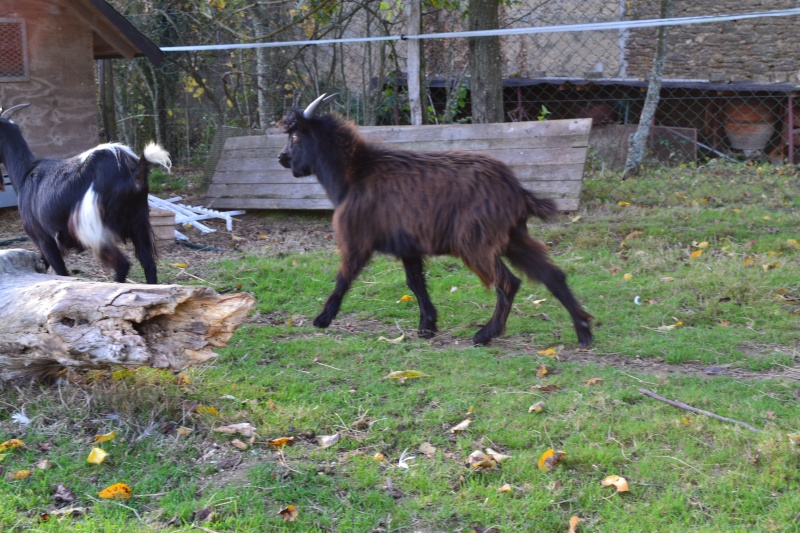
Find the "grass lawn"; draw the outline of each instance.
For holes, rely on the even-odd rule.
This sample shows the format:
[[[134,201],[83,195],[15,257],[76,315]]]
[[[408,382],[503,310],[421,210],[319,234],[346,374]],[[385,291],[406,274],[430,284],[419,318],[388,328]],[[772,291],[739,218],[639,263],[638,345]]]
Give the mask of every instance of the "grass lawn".
[[[800,177],[788,167],[713,164],[698,168],[655,169],[640,178],[623,181],[614,173],[588,172],[580,211],[547,223],[531,220],[531,234],[548,244],[577,297],[595,317],[595,342],[590,351],[579,351],[568,314],[543,287],[525,282],[518,295],[504,336],[485,347],[471,347],[470,338],[493,312],[494,298],[455,258],[429,260],[430,293],[440,315],[440,334],[430,341],[416,338],[418,307],[401,299],[408,291],[400,263],[377,256],[356,282],[330,329],[318,331],[310,324],[332,288],[338,259],[333,242],[303,254],[248,253],[216,264],[205,281],[220,289],[239,289],[256,295],[257,311],[213,361],[178,375],[147,369],[119,369],[70,375],[58,385],[5,386],[0,392],[0,441],[19,438],[25,445],[0,452],[0,531],[412,532],[567,531],[574,516],[579,532],[800,531]],[[725,421],[672,406],[642,394],[641,388],[732,420]],[[130,499],[103,499],[97,493],[118,482],[131,488]],[[241,422],[255,426],[256,436],[221,433],[216,429]],[[540,468],[540,459],[547,450],[565,453],[555,466]],[[426,377],[406,379],[385,378],[393,371],[417,370]],[[86,462],[93,446],[109,453],[100,465]],[[629,491],[600,483],[609,476],[623,476]],[[489,458],[472,466],[469,458],[477,450]],[[115,438],[95,445],[95,436],[112,432]],[[461,432],[452,429],[467,419],[471,423]],[[319,437],[339,437],[327,447]],[[273,446],[286,436],[292,445]]]

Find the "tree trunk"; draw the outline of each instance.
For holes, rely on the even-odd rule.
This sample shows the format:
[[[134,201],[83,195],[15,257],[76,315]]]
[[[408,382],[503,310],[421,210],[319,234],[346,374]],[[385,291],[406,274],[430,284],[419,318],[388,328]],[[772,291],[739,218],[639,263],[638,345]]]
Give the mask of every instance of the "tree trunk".
[[[407,78],[411,125],[422,125],[424,121],[422,94],[426,94],[422,81],[424,75],[421,68],[421,56],[422,42],[418,39],[408,39],[407,44],[408,55],[407,62]],[[409,0],[406,5],[407,19],[407,33],[412,36],[420,34],[421,26],[421,0]]]
[[[491,123],[504,122],[502,76],[502,62],[499,37],[478,37],[468,39],[469,55],[469,61],[471,76],[471,88],[470,93],[473,123]],[[499,23],[499,0],[469,0],[469,30],[473,31],[498,29]]]
[[[653,68],[649,78],[648,88],[638,127],[635,133],[630,137],[628,151],[624,169],[624,177],[639,175],[644,159],[646,143],[650,133],[650,129],[660,98],[660,93],[667,55],[667,44],[668,26],[663,26],[658,28],[658,39],[653,64]],[[674,0],[661,0],[661,18],[670,18],[673,10]]]
[[[204,362],[216,355],[212,349],[225,346],[237,327],[253,307],[255,298],[246,293],[220,295],[208,287],[189,286],[102,283],[39,273],[45,270],[36,252],[22,250],[7,250],[0,253],[0,381],[45,379],[64,367],[101,368],[111,365],[148,366],[176,371]]]

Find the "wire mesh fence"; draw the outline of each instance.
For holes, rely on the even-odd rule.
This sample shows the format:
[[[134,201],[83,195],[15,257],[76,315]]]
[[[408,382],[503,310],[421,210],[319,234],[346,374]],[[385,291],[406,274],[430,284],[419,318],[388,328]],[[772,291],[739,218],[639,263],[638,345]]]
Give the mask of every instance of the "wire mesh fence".
[[[160,133],[180,161],[201,161],[211,151],[215,133],[223,126],[262,130],[271,126],[292,104],[308,102],[324,91],[342,94],[334,110],[363,125],[408,124],[410,119],[407,85],[406,43],[400,40],[169,54],[169,64],[160,73],[143,67],[119,67],[117,88],[124,103],[118,113],[121,137],[149,135],[158,121]],[[666,68],[648,145],[651,159],[667,162],[692,162],[707,158],[760,159],[794,163],[800,155],[800,70],[795,43],[800,17],[786,16],[669,27]],[[590,117],[594,120],[592,145],[599,157],[612,166],[624,160],[626,140],[640,120],[656,45],[656,28],[601,30],[501,36],[504,121],[541,120]],[[406,32],[404,11],[390,2],[390,11],[365,9],[363,2],[341,2],[339,10],[324,19],[307,18],[302,24],[288,24],[297,16],[272,3],[238,29],[255,40],[282,41],[396,35]],[[457,38],[423,40],[424,113],[427,123],[469,122],[472,114],[467,39]],[[529,0],[509,3],[501,11],[501,28],[532,27],[651,19],[659,17],[660,1],[614,2],[602,0]],[[186,32],[164,30],[188,27],[190,14],[155,12],[133,19],[163,45],[184,44]],[[724,0],[714,4],[675,0],[674,17],[744,12],[753,4],[740,0]],[[422,14],[422,33],[466,30],[463,10],[432,8]],[[773,0],[759,3],[761,9],[796,8],[795,0]],[[128,90],[137,79],[151,89],[138,96]],[[235,36],[218,34],[208,42],[231,40]]]

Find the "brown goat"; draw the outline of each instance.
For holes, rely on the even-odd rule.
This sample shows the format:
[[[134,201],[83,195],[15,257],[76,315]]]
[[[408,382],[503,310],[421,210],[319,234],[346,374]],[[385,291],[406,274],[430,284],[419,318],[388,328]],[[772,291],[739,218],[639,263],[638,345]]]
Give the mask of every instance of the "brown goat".
[[[493,317],[473,338],[474,344],[485,344],[503,333],[513,300],[522,282],[503,264],[502,256],[531,279],[542,282],[570,312],[581,348],[591,344],[590,316],[578,303],[566,283],[566,275],[549,260],[546,247],[529,236],[526,223],[530,215],[545,219],[558,213],[553,200],[537,198],[523,187],[506,164],[485,155],[466,152],[410,152],[364,142],[354,126],[333,115],[315,116],[314,109],[335,97],[322,95],[305,110],[292,109],[280,123],[290,137],[279,157],[279,162],[298,178],[315,174],[334,205],[333,225],[341,253],[341,262],[334,290],[314,322],[316,327],[327,328],[337,314],[345,293],[375,251],[392,254],[403,261],[408,286],[417,298],[420,309],[419,335],[428,339],[437,332],[437,312],[427,292],[423,260],[427,256],[448,255],[459,257],[488,287],[495,286],[498,301]]]

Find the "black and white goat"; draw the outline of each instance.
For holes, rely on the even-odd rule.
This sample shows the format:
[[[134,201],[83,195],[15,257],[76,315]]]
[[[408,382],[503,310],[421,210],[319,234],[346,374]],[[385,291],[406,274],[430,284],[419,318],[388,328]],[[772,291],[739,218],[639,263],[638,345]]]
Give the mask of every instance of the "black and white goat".
[[[17,195],[19,211],[26,234],[39,249],[45,262],[59,275],[68,276],[62,253],[70,249],[91,250],[102,264],[114,270],[116,282],[124,282],[131,265],[119,248],[119,242],[133,242],[136,256],[143,267],[147,283],[157,284],[156,251],[153,233],[149,220],[148,195],[149,191],[148,176],[152,164],[158,164],[170,169],[170,155],[156,143],[148,144],[140,157],[125,145],[116,143],[102,144],[70,159],[35,158],[17,125],[9,120],[10,114],[30,104],[21,104],[0,112],[0,163],[5,164]]]
[[[581,348],[592,342],[590,316],[575,299],[566,282],[565,273],[550,261],[546,247],[529,236],[526,219],[535,216],[545,219],[557,213],[553,200],[537,198],[523,187],[506,164],[488,156],[467,152],[410,152],[364,142],[352,123],[346,123],[334,115],[315,116],[316,109],[337,95],[322,95],[304,110],[292,109],[280,124],[290,136],[278,160],[298,178],[315,174],[334,205],[333,223],[341,253],[341,263],[333,292],[314,321],[314,326],[326,328],[337,314],[344,296],[354,279],[375,251],[391,254],[402,260],[408,286],[417,298],[420,309],[419,335],[428,338],[437,332],[437,312],[427,292],[423,259],[433,255],[451,255],[459,258],[488,286],[495,286],[497,301],[493,317],[473,338],[474,344],[484,344],[503,333],[513,300],[522,282],[504,264],[502,257],[533,280],[542,282],[570,312]]]

